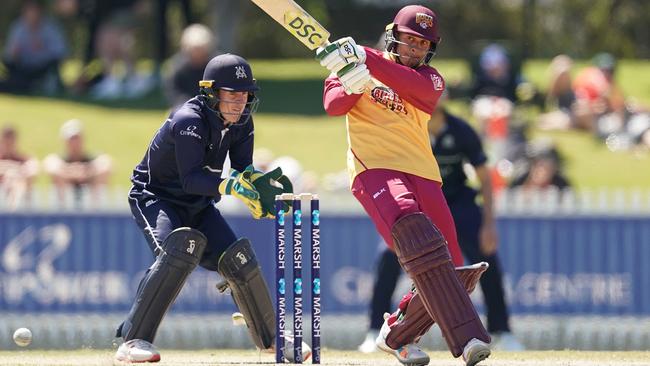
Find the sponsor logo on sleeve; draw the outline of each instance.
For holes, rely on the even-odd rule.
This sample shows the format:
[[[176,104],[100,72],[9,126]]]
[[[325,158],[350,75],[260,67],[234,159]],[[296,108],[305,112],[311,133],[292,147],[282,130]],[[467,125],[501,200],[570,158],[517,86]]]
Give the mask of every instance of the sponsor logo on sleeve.
[[[431,74],[430,78],[431,78],[433,85],[435,90],[443,90],[444,88],[444,84],[442,79],[439,75],[435,74]]]
[[[181,130],[180,133],[180,135],[185,136],[190,136],[198,139],[201,140],[202,138],[199,134],[195,132],[197,128],[195,125],[189,125],[185,130]]]

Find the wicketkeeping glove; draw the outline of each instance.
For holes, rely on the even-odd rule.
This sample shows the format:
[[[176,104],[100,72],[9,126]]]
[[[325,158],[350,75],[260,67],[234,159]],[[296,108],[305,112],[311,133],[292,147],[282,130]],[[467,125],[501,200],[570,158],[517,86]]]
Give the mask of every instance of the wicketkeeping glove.
[[[264,213],[260,199],[260,195],[251,182],[251,176],[253,172],[252,166],[248,166],[242,173],[232,168],[229,176],[220,183],[218,189],[222,195],[231,195],[239,199],[246,204],[252,215],[256,219],[264,218]]]
[[[366,53],[363,47],[357,45],[355,41],[350,37],[345,37],[333,42],[327,46],[318,48],[316,52],[316,59],[320,61],[320,64],[331,72],[338,74],[343,69],[351,68],[355,65],[365,63],[366,57]]]
[[[293,186],[289,178],[284,175],[280,167],[278,167],[267,174],[260,171],[254,171],[251,177],[251,182],[260,195],[260,199],[264,213],[264,217],[275,218],[275,196],[285,193],[293,193]],[[283,201],[283,210],[287,213],[291,206],[290,202]]]

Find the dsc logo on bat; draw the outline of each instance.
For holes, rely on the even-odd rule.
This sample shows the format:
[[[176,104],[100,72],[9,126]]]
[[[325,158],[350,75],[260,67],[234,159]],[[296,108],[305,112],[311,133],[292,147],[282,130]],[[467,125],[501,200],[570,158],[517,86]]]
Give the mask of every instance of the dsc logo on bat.
[[[327,31],[323,29],[321,25],[309,16],[301,13],[293,12],[289,11],[284,14],[284,22],[288,30],[298,38],[307,46],[312,49],[314,49],[321,45],[328,37],[329,35]]]

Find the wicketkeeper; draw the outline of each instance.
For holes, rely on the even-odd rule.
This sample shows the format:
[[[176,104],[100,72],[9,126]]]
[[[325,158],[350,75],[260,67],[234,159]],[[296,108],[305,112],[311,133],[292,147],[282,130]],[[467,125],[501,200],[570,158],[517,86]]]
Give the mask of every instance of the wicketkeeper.
[[[176,298],[190,273],[199,265],[211,271],[218,271],[227,283],[235,303],[243,314],[253,341],[259,349],[272,350],[275,344],[275,314],[267,285],[263,277],[253,249],[248,239],[236,236],[215,205],[222,195],[232,195],[244,202],[255,219],[274,217],[274,195],[292,192],[292,184],[279,168],[265,174],[254,169],[252,163],[254,132],[253,115],[259,102],[255,92],[259,89],[247,61],[240,56],[225,54],[213,58],[205,68],[203,79],[199,84],[199,94],[171,113],[153,137],[140,164],[135,167],[132,177],[133,186],[129,194],[129,203],[136,223],[142,230],[155,258],[140,284],[132,307],[126,319],[118,328],[117,335],[126,341],[118,348],[115,358],[123,362],[158,362],[161,356],[153,345],[157,329],[165,314]],[[220,178],[227,152],[230,157],[232,169],[225,179]],[[310,357],[310,348],[303,343],[303,359]],[[292,339],[286,339],[287,347],[293,348]],[[293,352],[284,352],[291,357]]]
[[[472,366],[489,356],[489,337],[466,291],[473,289],[484,267],[470,268],[461,282],[453,267],[463,264],[452,217],[441,189],[442,179],[430,146],[427,124],[445,87],[444,80],[437,70],[428,65],[440,41],[436,14],[427,7],[412,5],[401,9],[386,29],[384,51],[358,46],[351,37],[342,38],[317,51],[317,57],[332,74],[325,80],[324,107],[330,116],[346,115],[349,146],[348,161],[352,192],[372,219],[387,244],[395,250],[402,267],[414,282],[416,290],[400,304],[400,310],[386,320],[377,339],[378,346],[396,357],[401,362],[408,365],[428,365],[429,357],[414,344],[436,321],[454,357],[462,356],[467,366]]]

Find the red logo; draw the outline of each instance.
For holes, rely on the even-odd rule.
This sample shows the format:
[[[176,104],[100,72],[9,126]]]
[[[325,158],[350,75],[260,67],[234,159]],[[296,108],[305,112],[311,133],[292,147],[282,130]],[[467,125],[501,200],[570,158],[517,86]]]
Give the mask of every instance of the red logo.
[[[433,27],[433,17],[430,15],[423,13],[416,13],[416,23],[420,25],[423,29],[427,29],[428,28]]]
[[[383,86],[379,86],[372,89],[371,95],[374,101],[383,105],[393,112],[399,113],[408,114],[405,106],[402,100],[397,93],[396,93],[391,89]]]

